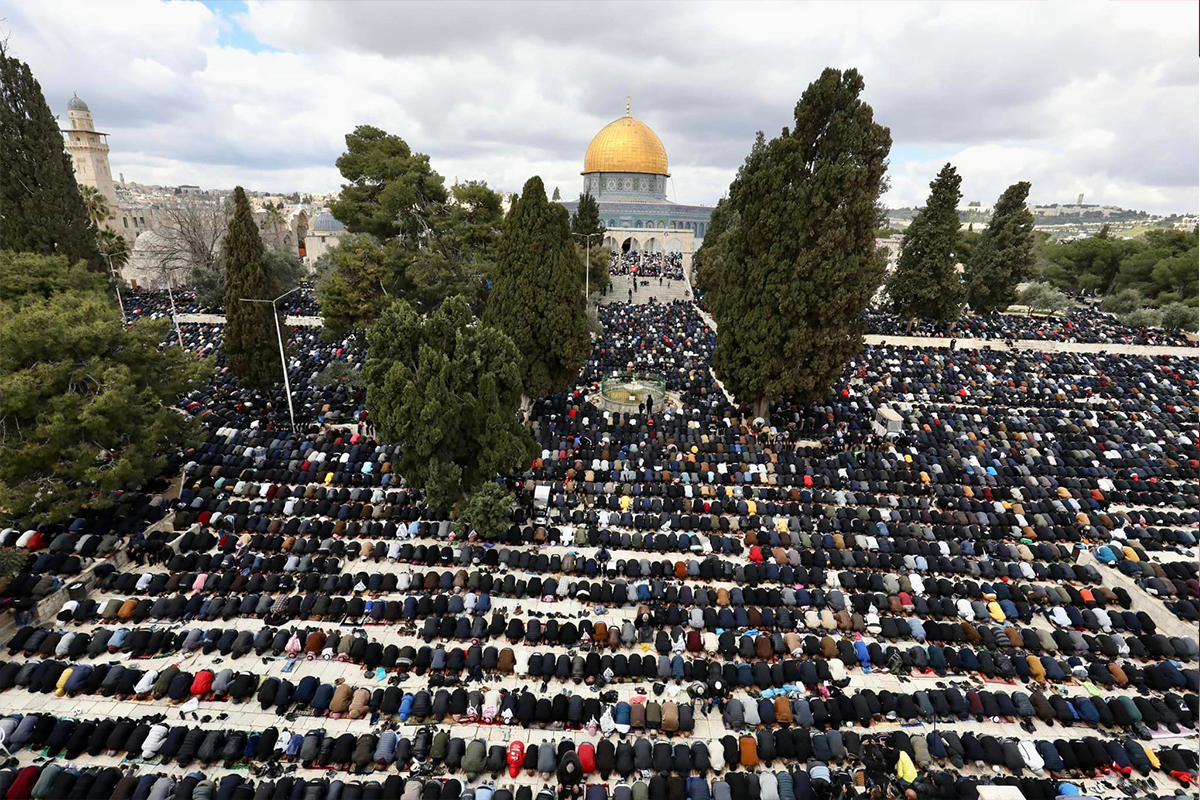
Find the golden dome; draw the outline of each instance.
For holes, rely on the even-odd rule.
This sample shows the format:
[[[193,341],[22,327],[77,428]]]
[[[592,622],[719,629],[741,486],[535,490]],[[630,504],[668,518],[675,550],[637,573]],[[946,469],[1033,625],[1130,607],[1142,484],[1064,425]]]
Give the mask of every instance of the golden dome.
[[[648,125],[628,115],[628,109],[626,115],[608,124],[596,134],[586,150],[583,174],[602,172],[651,174],[669,176],[666,151],[660,139]]]

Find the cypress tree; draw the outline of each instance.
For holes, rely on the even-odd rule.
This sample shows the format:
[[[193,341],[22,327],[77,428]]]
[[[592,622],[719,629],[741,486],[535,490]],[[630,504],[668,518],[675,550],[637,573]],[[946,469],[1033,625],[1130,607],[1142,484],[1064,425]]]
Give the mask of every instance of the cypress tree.
[[[571,230],[573,234],[585,235],[590,234],[599,234],[601,239],[606,230],[601,220],[598,204],[594,197],[589,193],[580,193],[575,215],[571,220]],[[593,237],[588,242],[598,243],[598,240]]]
[[[485,322],[500,329],[512,339],[522,356],[522,383],[526,397],[538,397],[572,385],[590,349],[583,282],[565,207],[548,203],[541,178],[531,177],[505,219],[499,242],[495,283],[485,311]]]
[[[967,297],[972,310],[979,314],[1003,310],[1015,300],[1017,285],[1028,276],[1035,262],[1034,248],[1033,215],[1025,205],[1031,183],[1019,182],[1007,188],[999,198],[988,226],[982,233],[966,266]]]
[[[0,46],[0,160],[4,174],[0,187],[0,249],[65,256],[71,261],[84,260],[94,270],[107,272],[107,266],[97,247],[97,228],[89,217],[75,178],[71,160],[64,148],[62,133],[28,65],[6,54]]]
[[[397,468],[411,486],[425,488],[428,505],[442,512],[449,510],[464,494],[501,474],[508,474],[525,466],[536,451],[527,430],[518,422],[517,411],[521,396],[520,355],[514,343],[495,327],[476,322],[465,299],[454,295],[429,316],[421,316],[404,301],[396,301],[367,331],[367,358],[361,375],[367,388],[367,406],[383,437],[402,446]]]
[[[961,177],[948,162],[930,184],[931,191],[925,207],[918,212],[904,234],[896,270],[888,282],[888,293],[894,312],[904,318],[928,318],[952,323],[960,315],[965,293],[962,282],[955,269],[960,242],[957,206],[961,196]]]
[[[865,325],[863,313],[886,271],[885,252],[875,247],[875,233],[885,219],[879,202],[891,143],[890,131],[874,121],[872,108],[860,99],[864,83],[857,71],[827,69],[806,90],[794,109],[795,127],[753,151],[730,188],[719,245],[722,252],[718,278],[708,296],[718,326],[715,365],[719,376],[741,402],[752,403],[756,414],[766,416],[770,401],[785,395],[804,400],[822,396],[842,370],[846,361],[861,349]]]
[[[225,299],[226,319],[223,348],[231,371],[247,386],[258,389],[267,389],[281,377],[273,306],[268,303],[243,302],[243,298],[272,300],[275,283],[267,267],[263,245],[250,205],[243,189],[239,185],[233,193],[234,209],[223,244],[226,285]]]

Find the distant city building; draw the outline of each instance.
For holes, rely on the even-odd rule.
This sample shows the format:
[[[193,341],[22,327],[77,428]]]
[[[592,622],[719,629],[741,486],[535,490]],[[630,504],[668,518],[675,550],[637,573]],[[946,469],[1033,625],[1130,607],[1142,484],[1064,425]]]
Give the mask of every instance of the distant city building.
[[[707,231],[712,211],[711,207],[675,204],[667,199],[667,182],[670,177],[666,149],[650,126],[631,116],[628,101],[625,115],[608,124],[595,135],[585,152],[582,191],[590,194],[597,200],[602,222],[610,233],[604,244],[622,252],[656,252],[677,251],[685,254],[685,265],[690,265],[691,253]],[[577,199],[559,201],[573,216],[578,203]]]
[[[337,245],[342,237],[346,232],[345,226],[330,213],[326,211],[319,214],[313,222],[305,238],[305,260],[310,266],[329,250]]]

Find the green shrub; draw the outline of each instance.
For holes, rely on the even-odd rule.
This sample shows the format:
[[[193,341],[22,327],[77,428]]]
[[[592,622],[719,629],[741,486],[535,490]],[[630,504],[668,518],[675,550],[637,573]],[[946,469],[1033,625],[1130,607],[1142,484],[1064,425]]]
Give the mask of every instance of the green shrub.
[[[1029,306],[1032,311],[1043,311],[1057,313],[1069,309],[1073,304],[1070,298],[1058,289],[1046,283],[1033,283],[1023,289],[1019,297],[1019,303]]]
[[[19,573],[25,566],[29,559],[30,554],[26,550],[18,548],[5,548],[0,550],[0,578],[9,578]]]
[[[333,360],[316,377],[315,382],[319,387],[338,386],[357,388],[364,386],[360,371],[348,362],[344,360]]]
[[[1124,315],[1120,318],[1123,323],[1131,327],[1160,327],[1162,322],[1162,315],[1158,310],[1149,308],[1139,308]]]
[[[1136,289],[1128,288],[1113,295],[1105,297],[1100,304],[1100,310],[1115,314],[1127,314],[1146,305],[1146,301],[1141,292]]]
[[[494,541],[507,530],[512,521],[513,495],[497,482],[486,482],[468,496],[460,506],[457,522],[458,531],[464,535],[473,529],[484,541]]]
[[[1169,330],[1181,330],[1193,333],[1200,329],[1198,311],[1196,307],[1189,306],[1179,302],[1173,302],[1160,308],[1162,327]]]

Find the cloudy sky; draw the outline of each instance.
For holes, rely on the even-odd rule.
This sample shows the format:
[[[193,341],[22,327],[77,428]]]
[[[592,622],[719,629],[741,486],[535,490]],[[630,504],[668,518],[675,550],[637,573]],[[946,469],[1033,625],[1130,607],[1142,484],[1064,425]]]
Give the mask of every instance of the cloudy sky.
[[[583,151],[594,132],[623,113],[626,94],[632,96],[634,115],[653,126],[667,147],[677,201],[712,204],[721,196],[760,128],[772,136],[789,123],[795,102],[824,66],[858,67],[866,80],[866,99],[893,135],[888,205],[920,204],[939,165],[950,160],[964,177],[964,200],[990,202],[1013,180],[1030,180],[1035,203],[1089,201],[1168,213],[1198,209],[1198,87],[1196,7],[1194,2],[748,3],[342,2],[3,2],[0,20],[12,53],[30,63],[54,111],[64,118],[66,102],[74,91],[89,103],[99,128],[110,133],[112,172],[146,183],[316,191],[335,190],[341,181],[333,165],[354,125],[370,123],[402,136],[446,177],[486,179],[492,187],[515,190],[533,173],[568,196],[578,194]]]

